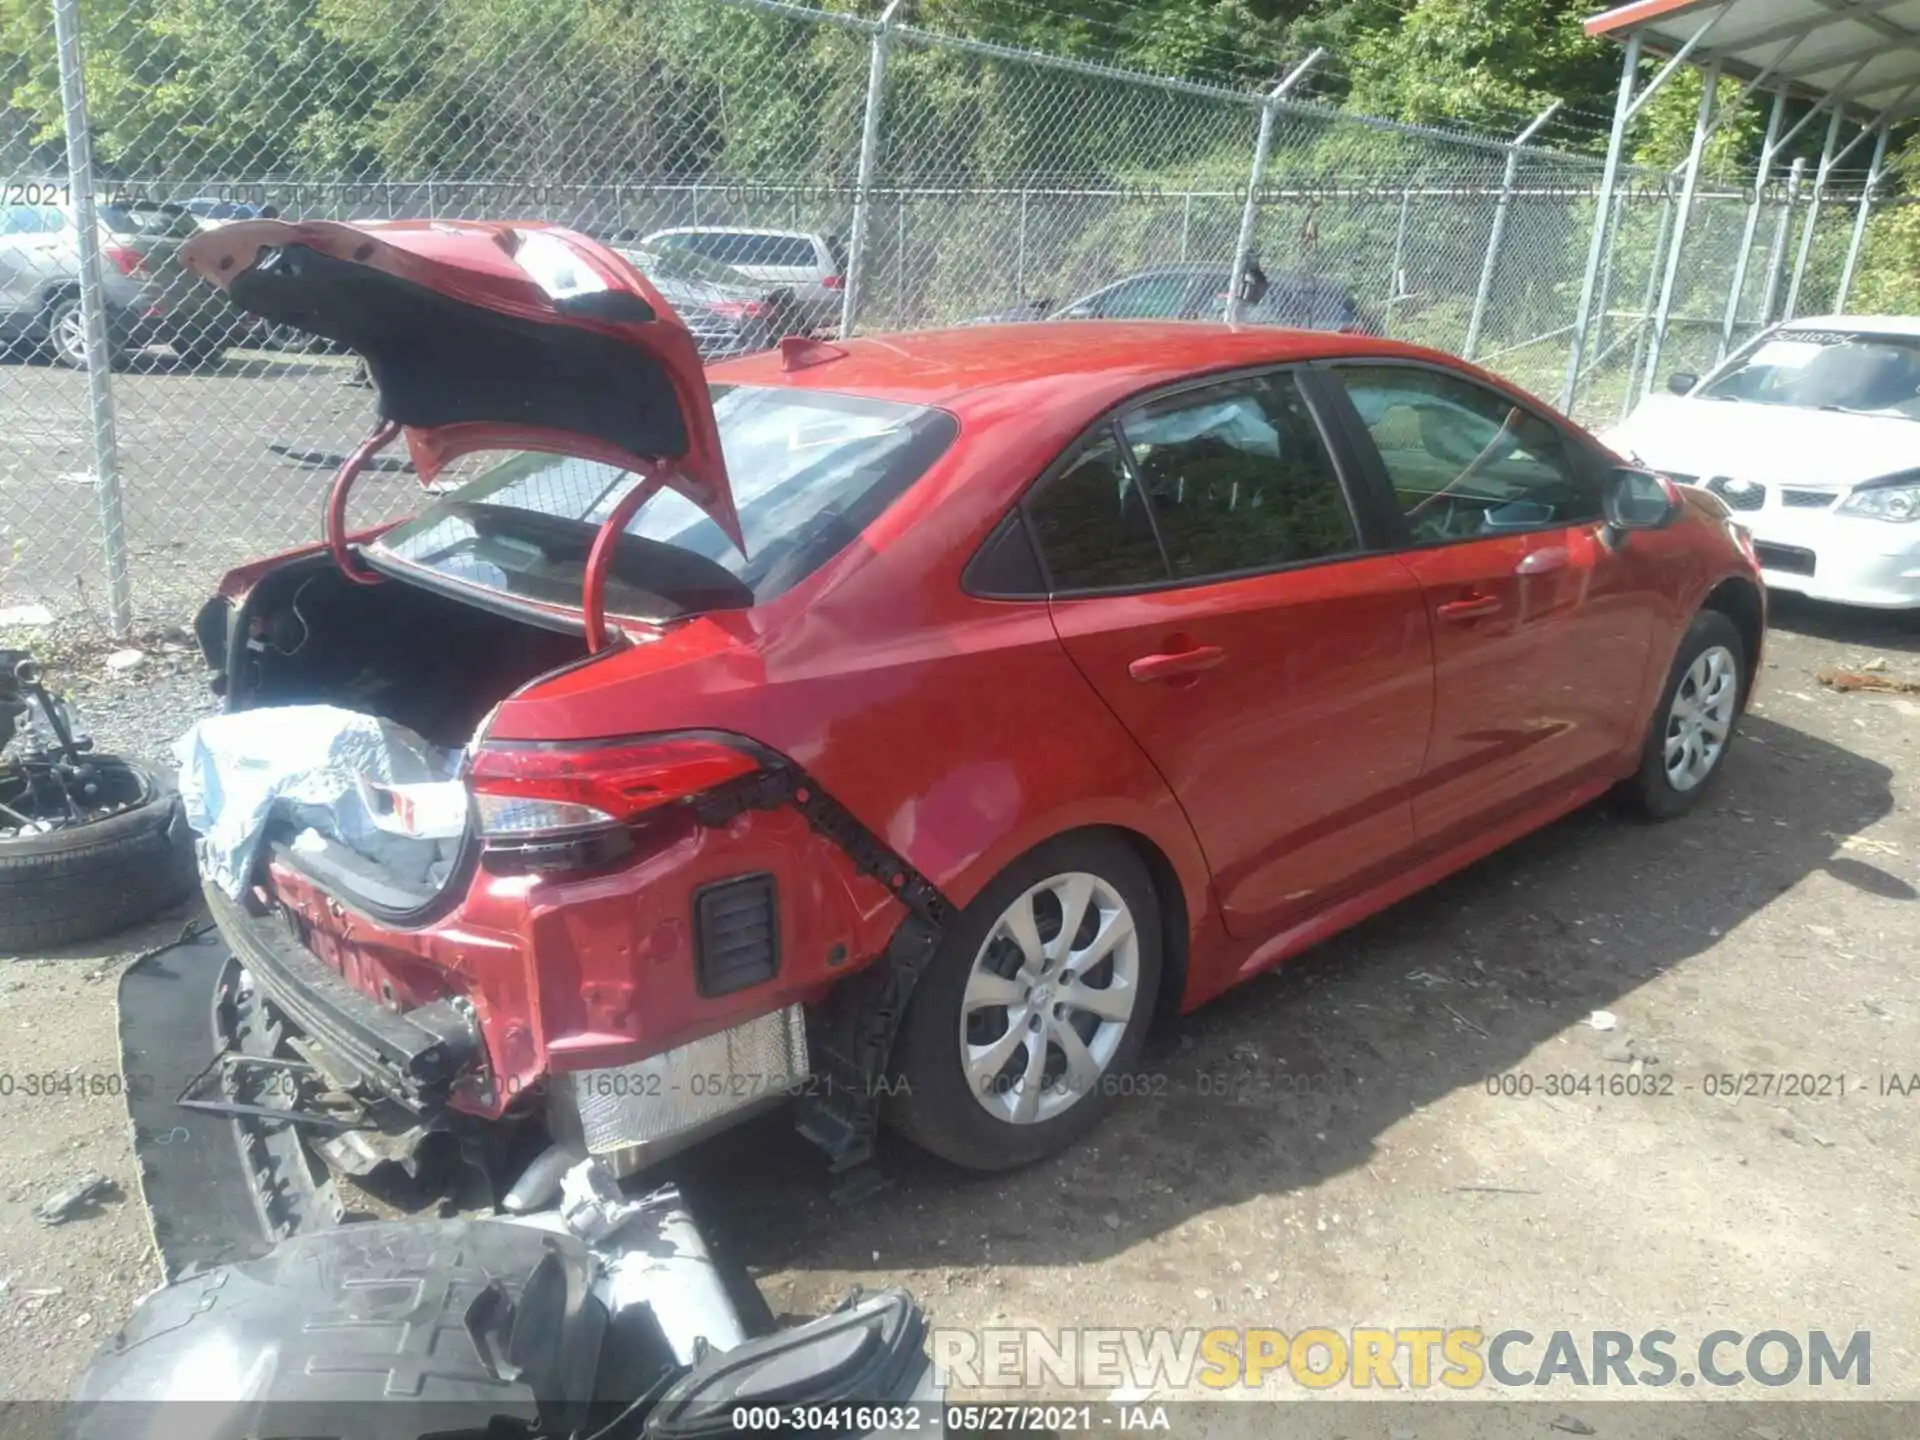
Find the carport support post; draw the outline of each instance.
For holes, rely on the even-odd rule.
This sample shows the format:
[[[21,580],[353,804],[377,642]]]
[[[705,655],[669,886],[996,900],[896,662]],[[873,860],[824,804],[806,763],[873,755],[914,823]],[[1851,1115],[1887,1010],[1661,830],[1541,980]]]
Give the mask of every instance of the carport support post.
[[[1803,225],[1802,236],[1787,294],[1784,318],[1791,319],[1796,315],[1805,269],[1810,255],[1825,190],[1833,162],[1833,154],[1842,120],[1841,106],[1837,102],[1829,121],[1808,213]]]
[[[1475,357],[1516,185],[1522,149],[1559,109],[1562,102],[1555,99],[1510,142],[1506,157],[1500,194],[1497,202],[1462,353],[1469,361]]]
[[[876,165],[884,100],[886,63],[892,24],[902,0],[889,0],[871,37],[869,72],[843,298],[840,331],[842,338],[854,335],[866,260],[866,240],[870,206],[869,193]]]
[[[1228,296],[1224,317],[1227,323],[1238,323],[1242,314],[1241,283],[1251,257],[1261,195],[1270,154],[1272,137],[1278,106],[1295,86],[1325,54],[1324,48],[1316,47],[1284,77],[1262,101],[1255,150],[1228,285]]]
[[[1767,281],[1763,296],[1763,306],[1760,321],[1762,328],[1774,322],[1785,260],[1787,238],[1793,211],[1802,188],[1805,166],[1804,157],[1796,157],[1790,168],[1786,197],[1776,224],[1769,254]]]
[[[1881,180],[1891,123],[1881,126],[1877,135],[1866,181],[1860,197],[1837,294],[1832,309],[1835,314],[1845,313],[1867,224],[1875,195]]]
[[[1725,360],[1732,346],[1732,337],[1738,322],[1738,312],[1743,294],[1751,249],[1756,234],[1765,192],[1775,157],[1775,147],[1786,104],[1786,92],[1783,88],[1775,92],[1753,184],[1753,193],[1743,226],[1741,244],[1737,255],[1715,361],[1716,365]]]
[[[1660,263],[1667,250],[1668,237],[1674,211],[1672,197],[1664,197],[1661,202],[1660,214],[1654,247],[1649,256],[1649,268],[1644,291],[1634,323],[1634,345],[1623,387],[1620,419],[1623,423],[1632,411],[1635,401],[1636,378],[1640,376],[1647,345],[1649,324],[1657,297],[1657,287],[1661,274]]]
[[[1685,170],[1678,210],[1666,256],[1665,268],[1651,330],[1642,393],[1650,394],[1653,390],[1668,326],[1690,214],[1697,191],[1698,178],[1717,94],[1721,62],[1716,58],[1708,67],[1703,77],[1703,87]]]
[[[78,238],[81,308],[86,338],[88,385],[95,487],[107,573],[108,616],[113,634],[124,637],[131,629],[130,581],[115,432],[109,342],[81,51],[78,0],[55,0],[53,5],[67,156],[69,190]]]
[[[1593,310],[1601,261],[1604,252],[1627,128],[1631,114],[1642,38],[1637,30],[1629,35],[1625,45],[1614,121],[1595,206],[1594,225],[1571,337],[1567,372],[1560,398],[1560,410],[1572,414]]]

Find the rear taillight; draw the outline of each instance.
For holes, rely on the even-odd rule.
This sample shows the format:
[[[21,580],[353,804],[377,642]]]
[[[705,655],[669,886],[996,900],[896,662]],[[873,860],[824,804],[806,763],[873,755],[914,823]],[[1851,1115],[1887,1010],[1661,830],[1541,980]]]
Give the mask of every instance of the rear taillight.
[[[844,288],[844,278],[836,273],[822,277],[820,282],[824,288],[831,290],[840,290]]]
[[[726,318],[734,320],[765,318],[772,309],[766,302],[758,300],[741,300],[737,301],[719,301],[711,303],[709,309]]]
[[[143,255],[137,250],[121,245],[107,245],[102,248],[102,255],[126,277],[143,279],[150,278]]]
[[[517,861],[520,869],[553,870],[603,863],[626,853],[629,828],[658,817],[682,803],[760,768],[756,758],[723,742],[704,738],[672,736],[626,742],[482,748],[474,753],[466,777],[488,854]]]

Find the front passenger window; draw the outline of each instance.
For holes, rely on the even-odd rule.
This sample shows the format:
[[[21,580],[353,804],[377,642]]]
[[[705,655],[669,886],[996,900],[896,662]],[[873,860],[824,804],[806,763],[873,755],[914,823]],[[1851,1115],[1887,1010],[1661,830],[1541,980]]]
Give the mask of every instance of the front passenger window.
[[[1584,472],[1560,430],[1499,394],[1465,378],[1410,366],[1336,366],[1335,370],[1377,448],[1414,542],[1439,543],[1511,532],[1584,523],[1601,517],[1601,486]]]

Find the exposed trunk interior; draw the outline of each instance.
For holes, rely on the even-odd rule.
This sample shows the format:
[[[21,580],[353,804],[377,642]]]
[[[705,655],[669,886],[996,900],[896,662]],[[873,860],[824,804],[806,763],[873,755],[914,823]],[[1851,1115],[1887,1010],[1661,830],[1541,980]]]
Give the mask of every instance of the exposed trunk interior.
[[[225,684],[235,710],[324,704],[391,722],[445,751],[464,748],[494,705],[533,678],[586,657],[585,639],[398,580],[367,586],[349,581],[325,554],[282,566],[259,584],[238,617],[246,642],[237,654],[220,635],[203,633],[203,644],[233,663]],[[339,809],[331,826],[283,812],[269,822],[262,836],[267,853],[387,921],[404,924],[425,920],[470,859],[472,838],[418,838],[368,830],[364,793],[341,803],[356,816],[351,844]],[[284,747],[270,757],[295,769],[329,763],[325,757],[295,754]]]
[[[239,674],[229,676],[229,693],[241,706],[329,704],[389,719],[448,749],[463,746],[495,703],[538,675],[586,657],[586,644],[579,634],[560,633],[396,580],[369,587],[352,583],[323,555],[282,568],[263,581],[249,600],[244,619],[252,641]]]

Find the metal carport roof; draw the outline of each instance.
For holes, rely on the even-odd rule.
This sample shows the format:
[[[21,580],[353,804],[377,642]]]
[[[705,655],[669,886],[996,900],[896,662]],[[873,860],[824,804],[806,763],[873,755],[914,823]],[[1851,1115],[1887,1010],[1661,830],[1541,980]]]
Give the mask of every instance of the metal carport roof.
[[[1755,92],[1770,93],[1772,100],[1722,328],[1720,352],[1724,357],[1732,336],[1763,194],[1777,162],[1817,117],[1824,118],[1824,138],[1784,314],[1794,315],[1822,201],[1841,164],[1871,137],[1871,156],[1837,293],[1836,307],[1845,307],[1873,197],[1881,181],[1891,128],[1920,109],[1920,0],[1634,0],[1585,21],[1587,33],[1623,41],[1622,73],[1561,401],[1570,410],[1576,401],[1594,314],[1595,290],[1629,131],[1642,108],[1685,63],[1699,66],[1705,74],[1691,145],[1681,168],[1682,186],[1650,334],[1644,383],[1652,383],[1667,330],[1685,239],[1707,140],[1717,126]],[[1723,105],[1716,82],[1725,75],[1743,82],[1737,99]],[[1643,85],[1638,67],[1650,54],[1666,60]],[[1787,126],[1789,103],[1805,101],[1804,114]],[[1840,131],[1849,123],[1860,128],[1843,144]]]
[[[1703,68],[1717,61],[1724,74],[1813,100],[1835,102],[1860,119],[1894,118],[1920,94],[1920,0],[1636,0],[1587,19],[1588,34],[1623,39],[1637,34],[1645,51],[1672,57],[1682,54]]]

